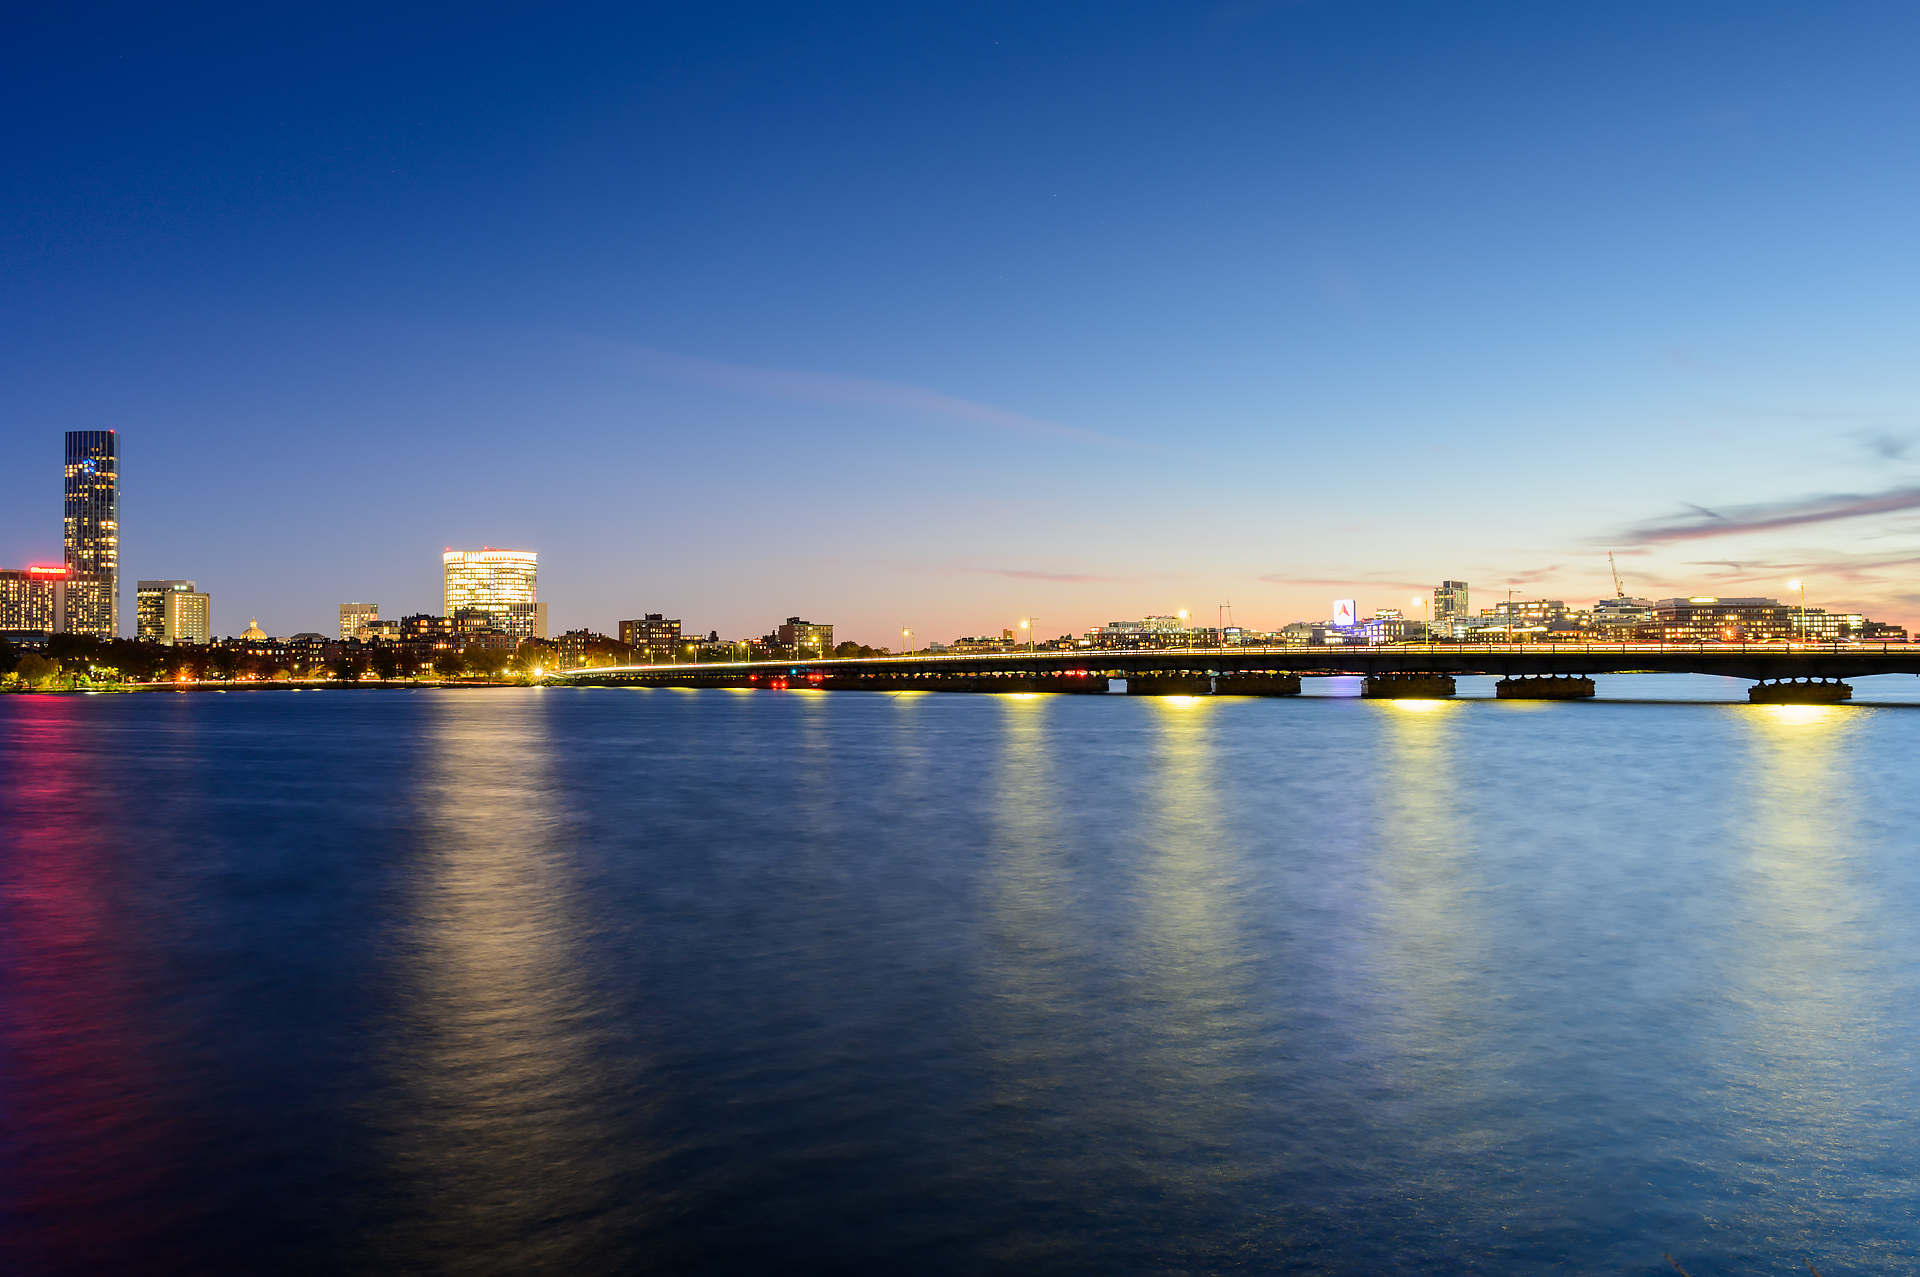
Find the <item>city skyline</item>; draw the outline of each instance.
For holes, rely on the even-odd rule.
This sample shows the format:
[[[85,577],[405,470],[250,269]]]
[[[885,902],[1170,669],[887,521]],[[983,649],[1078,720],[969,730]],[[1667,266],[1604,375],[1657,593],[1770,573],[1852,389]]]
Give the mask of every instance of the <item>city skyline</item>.
[[[56,430],[119,430],[129,475],[123,577],[194,577],[215,598],[215,630],[330,631],[339,600],[378,597],[392,616],[435,607],[429,556],[445,544],[537,547],[556,632],[660,610],[704,629],[756,634],[774,617],[818,614],[861,642],[996,629],[1036,614],[1057,632],[1226,601],[1257,627],[1322,616],[1333,597],[1393,607],[1449,578],[1583,601],[1610,596],[1609,549],[1635,595],[1770,595],[1804,579],[1810,605],[1920,621],[1920,385],[1911,369],[1914,181],[1894,162],[1920,100],[1899,58],[1920,20],[1895,6],[1487,6],[1443,16],[1411,4],[1323,4],[1172,12],[1143,7],[791,14],[772,7],[594,16],[563,34],[477,18],[454,47],[422,16],[394,19],[381,46],[259,24],[135,19],[98,31],[48,12],[8,56],[18,129],[3,154],[22,199],[0,231],[13,270],[0,399],[14,456],[33,459]],[[38,462],[0,471],[0,563],[61,561]],[[235,466],[270,478],[228,491]]]
[[[65,433],[65,564],[58,602],[47,604],[61,621],[51,628],[102,636],[96,613],[117,619],[120,476],[118,435],[107,431]],[[548,604],[537,598],[538,552],[487,547],[474,551],[443,550],[440,612],[419,609],[406,615],[437,616],[457,623],[463,632],[489,630],[516,640],[549,637]],[[1231,602],[1218,604],[1215,624],[1255,633],[1305,626],[1358,629],[1362,620],[1415,614],[1409,620],[1461,621],[1496,616],[1515,607],[1549,602],[1546,596],[1508,586],[1505,603],[1473,613],[1468,581],[1447,579],[1432,588],[1430,598],[1416,594],[1402,607],[1352,598],[1335,598],[1324,616],[1297,616],[1290,622],[1236,624]],[[117,635],[161,642],[206,642],[219,636],[208,594],[196,593],[194,581],[179,579],[140,580],[132,634]],[[379,604],[346,602],[334,605],[341,639],[347,638],[366,621],[378,619]],[[1650,596],[1628,596],[1610,551],[1607,570],[1616,595],[1596,598],[1595,614],[1617,605],[1651,603]],[[1680,594],[1658,602],[1765,604],[1780,608],[1773,598]],[[1175,613],[1145,613],[1147,622],[1199,628],[1207,624],[1196,611],[1183,607]],[[1875,619],[1806,603],[1802,579],[1785,583],[1802,593],[1799,611],[1849,616],[1852,622]],[[607,626],[583,623],[569,627],[572,633],[622,634],[637,622],[623,620]],[[1026,639],[1044,640],[1040,618],[1024,614],[1017,623]],[[1087,621],[1061,633],[1062,640],[1094,635],[1102,625]],[[31,567],[7,571],[22,580],[54,569]],[[1132,622],[1109,618],[1103,628],[1134,629]],[[67,601],[77,594],[83,611],[76,618]],[[800,622],[791,615],[779,629],[783,634]],[[916,631],[904,625],[898,632],[904,644]],[[246,629],[252,633],[260,622],[253,613]],[[313,634],[321,631],[287,630],[287,634]],[[943,642],[921,635],[915,642]]]

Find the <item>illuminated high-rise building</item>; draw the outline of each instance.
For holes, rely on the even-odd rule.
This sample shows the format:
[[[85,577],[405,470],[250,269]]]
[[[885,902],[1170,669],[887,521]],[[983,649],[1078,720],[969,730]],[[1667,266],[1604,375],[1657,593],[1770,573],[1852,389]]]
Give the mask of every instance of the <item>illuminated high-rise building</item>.
[[[65,431],[64,498],[64,543],[68,571],[66,631],[110,639],[117,635],[118,495],[117,434],[109,431]]]
[[[1471,616],[1469,608],[1469,589],[1467,581],[1444,581],[1433,593],[1432,621],[1435,628],[1443,634],[1449,633],[1452,623],[1467,621]]]
[[[187,643],[207,644],[211,642],[210,595],[197,592],[170,592],[166,598],[163,619],[162,642],[168,645]]]
[[[50,634],[61,632],[65,627],[66,589],[68,570],[63,566],[34,566],[23,569],[0,570],[0,631]]]
[[[206,644],[211,641],[210,596],[196,591],[195,582],[188,580],[139,580],[136,587],[136,637],[143,641],[172,645],[184,643]]]
[[[344,641],[356,637],[361,629],[379,619],[379,606],[373,603],[341,603],[339,607],[339,638]]]
[[[136,638],[145,642],[162,642],[165,630],[166,596],[171,593],[193,593],[196,588],[195,582],[188,580],[138,580],[136,586]]]
[[[519,639],[547,637],[546,605],[537,600],[537,554],[533,552],[485,548],[479,551],[447,551],[443,557],[444,585],[442,614],[451,618],[463,613],[482,613],[491,619],[492,627]]]

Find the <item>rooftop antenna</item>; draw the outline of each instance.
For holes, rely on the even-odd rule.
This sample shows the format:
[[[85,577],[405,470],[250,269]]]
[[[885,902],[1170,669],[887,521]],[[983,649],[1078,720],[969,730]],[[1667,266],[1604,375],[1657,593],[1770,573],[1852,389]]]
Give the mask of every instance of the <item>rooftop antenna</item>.
[[[1615,564],[1613,553],[1609,550],[1608,555],[1610,572],[1615,586],[1617,599],[1625,599],[1624,589]]]

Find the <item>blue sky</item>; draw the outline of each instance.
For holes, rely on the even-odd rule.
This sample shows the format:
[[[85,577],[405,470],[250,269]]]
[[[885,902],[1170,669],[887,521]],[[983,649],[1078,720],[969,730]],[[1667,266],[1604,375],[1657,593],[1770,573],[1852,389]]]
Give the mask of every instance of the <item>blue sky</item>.
[[[191,577],[213,593],[217,631],[329,629],[339,601],[377,600],[387,615],[439,608],[438,556],[446,546],[535,548],[556,628],[603,628],[650,610],[739,636],[798,613],[871,643],[985,633],[1036,615],[1047,634],[1180,607],[1263,626],[1326,615],[1335,596],[1399,607],[1443,578],[1470,580],[1481,604],[1517,593],[1590,601],[1606,592],[1609,548],[1635,594],[1774,594],[1804,576],[1810,603],[1920,621],[1920,378],[1915,375],[1919,13],[1898,4],[1356,3],[484,6],[28,13],[4,48],[0,224],[0,562],[58,560],[60,431],[113,427],[124,440],[124,576]]]

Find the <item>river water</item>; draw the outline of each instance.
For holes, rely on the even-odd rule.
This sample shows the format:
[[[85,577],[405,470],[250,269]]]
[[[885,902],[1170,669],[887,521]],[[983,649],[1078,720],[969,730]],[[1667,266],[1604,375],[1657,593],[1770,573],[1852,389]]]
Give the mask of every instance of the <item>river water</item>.
[[[1904,684],[1862,680],[1883,706],[1753,707],[1735,701],[1744,683],[1654,677],[1601,681],[1615,701],[1575,704],[1456,702],[1362,702],[1343,679],[1284,700],[536,689],[0,696],[0,1272],[49,1273],[1670,1273],[1662,1253],[1703,1274],[1906,1272],[1920,1266],[1919,715]]]

